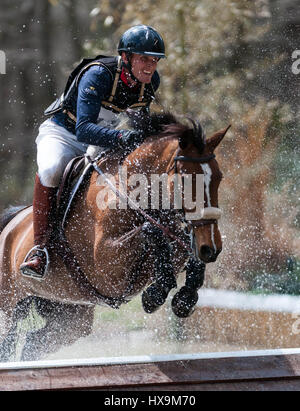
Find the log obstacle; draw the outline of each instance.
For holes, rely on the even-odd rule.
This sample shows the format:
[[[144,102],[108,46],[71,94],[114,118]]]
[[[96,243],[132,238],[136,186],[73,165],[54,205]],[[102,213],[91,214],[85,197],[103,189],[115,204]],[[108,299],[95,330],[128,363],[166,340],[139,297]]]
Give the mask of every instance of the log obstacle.
[[[0,363],[0,391],[48,390],[83,390],[116,391],[193,391],[216,390],[300,390],[300,347],[300,312],[300,298],[288,296],[257,296],[225,291],[208,289],[199,292],[199,301],[195,313],[183,322],[186,332],[196,329],[201,335],[201,342],[205,341],[241,347],[239,351],[189,354],[175,354],[155,356],[121,357],[109,357],[72,360]]]
[[[195,354],[190,355],[156,356],[154,357],[149,356],[121,358],[108,358],[83,360],[47,361],[0,364],[0,391],[50,390],[81,390],[118,391],[173,391],[246,390],[300,390],[300,349],[286,349],[284,350],[263,350],[243,352]]]
[[[184,327],[188,330],[200,330],[200,342],[214,342],[215,345],[222,344],[243,347],[242,349],[266,349],[289,348],[300,347],[300,297],[288,295],[257,295],[225,290],[207,289],[199,290],[199,297],[196,312],[184,322]]]

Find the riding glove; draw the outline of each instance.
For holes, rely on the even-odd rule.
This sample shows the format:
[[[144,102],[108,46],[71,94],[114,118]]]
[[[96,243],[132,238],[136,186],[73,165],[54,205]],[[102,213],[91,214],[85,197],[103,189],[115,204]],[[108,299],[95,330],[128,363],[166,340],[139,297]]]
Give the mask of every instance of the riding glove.
[[[121,148],[126,149],[132,149],[136,147],[144,141],[145,137],[144,133],[136,131],[124,130],[120,130],[119,136],[118,136],[120,140],[119,143]]]

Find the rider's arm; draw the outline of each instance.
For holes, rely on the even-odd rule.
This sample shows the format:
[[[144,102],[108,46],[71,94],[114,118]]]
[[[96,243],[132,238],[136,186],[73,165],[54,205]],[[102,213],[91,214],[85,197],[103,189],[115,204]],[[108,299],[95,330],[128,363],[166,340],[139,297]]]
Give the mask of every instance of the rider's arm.
[[[98,116],[101,109],[101,101],[107,98],[110,94],[112,84],[112,80],[109,72],[104,68],[100,66],[92,66],[82,77],[78,86],[77,109],[76,136],[78,141],[84,143],[94,145],[98,145],[102,147],[114,147],[118,145],[120,131],[99,126],[97,123]]]

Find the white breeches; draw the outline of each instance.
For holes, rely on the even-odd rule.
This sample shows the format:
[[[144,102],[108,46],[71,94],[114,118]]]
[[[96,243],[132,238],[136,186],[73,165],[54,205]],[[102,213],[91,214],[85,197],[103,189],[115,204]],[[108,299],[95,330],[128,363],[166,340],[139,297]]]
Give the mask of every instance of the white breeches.
[[[100,148],[86,144],[78,142],[75,135],[70,132],[50,119],[48,119],[41,124],[39,129],[39,133],[36,139],[37,149],[37,155],[38,173],[42,184],[47,187],[58,187],[62,175],[66,166],[72,158],[85,154],[89,146],[92,151],[95,149],[100,150]],[[116,129],[127,128],[127,124],[128,118],[126,114],[114,114],[113,112],[102,107],[99,114],[97,124],[106,127],[112,127]]]
[[[89,145],[78,142],[75,136],[64,128],[58,125],[50,119],[48,119],[42,123],[39,129],[39,133],[36,139],[37,149],[37,155],[38,173],[42,184],[47,187],[58,187],[62,175],[66,166],[71,159],[77,156],[84,155]]]

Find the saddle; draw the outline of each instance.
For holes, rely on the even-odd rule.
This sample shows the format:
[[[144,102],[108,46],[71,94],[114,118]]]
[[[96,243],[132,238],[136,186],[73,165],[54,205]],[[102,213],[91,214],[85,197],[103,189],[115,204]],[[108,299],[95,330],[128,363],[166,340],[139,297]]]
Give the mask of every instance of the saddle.
[[[57,199],[56,203],[58,209],[62,208],[67,201],[69,197],[70,191],[72,185],[81,174],[85,164],[85,156],[80,156],[72,159],[67,165],[65,169],[62,177],[60,183],[57,194]]]
[[[90,146],[86,154],[86,155],[76,157],[71,160],[67,165],[61,178],[57,193],[56,207],[57,211],[56,216],[58,220],[58,232],[63,233],[64,229],[64,225],[71,208],[76,195],[81,191],[85,189],[89,181],[94,168],[90,161],[88,161],[88,157],[92,157],[95,160],[101,160],[105,161],[110,150],[98,148],[95,151],[93,146]]]
[[[58,221],[61,231],[62,229],[67,215],[71,207],[74,198],[80,187],[83,187],[88,181],[92,171],[90,164],[86,165],[86,161],[85,156],[80,156],[72,159],[67,165],[62,176],[58,190],[56,204]]]

